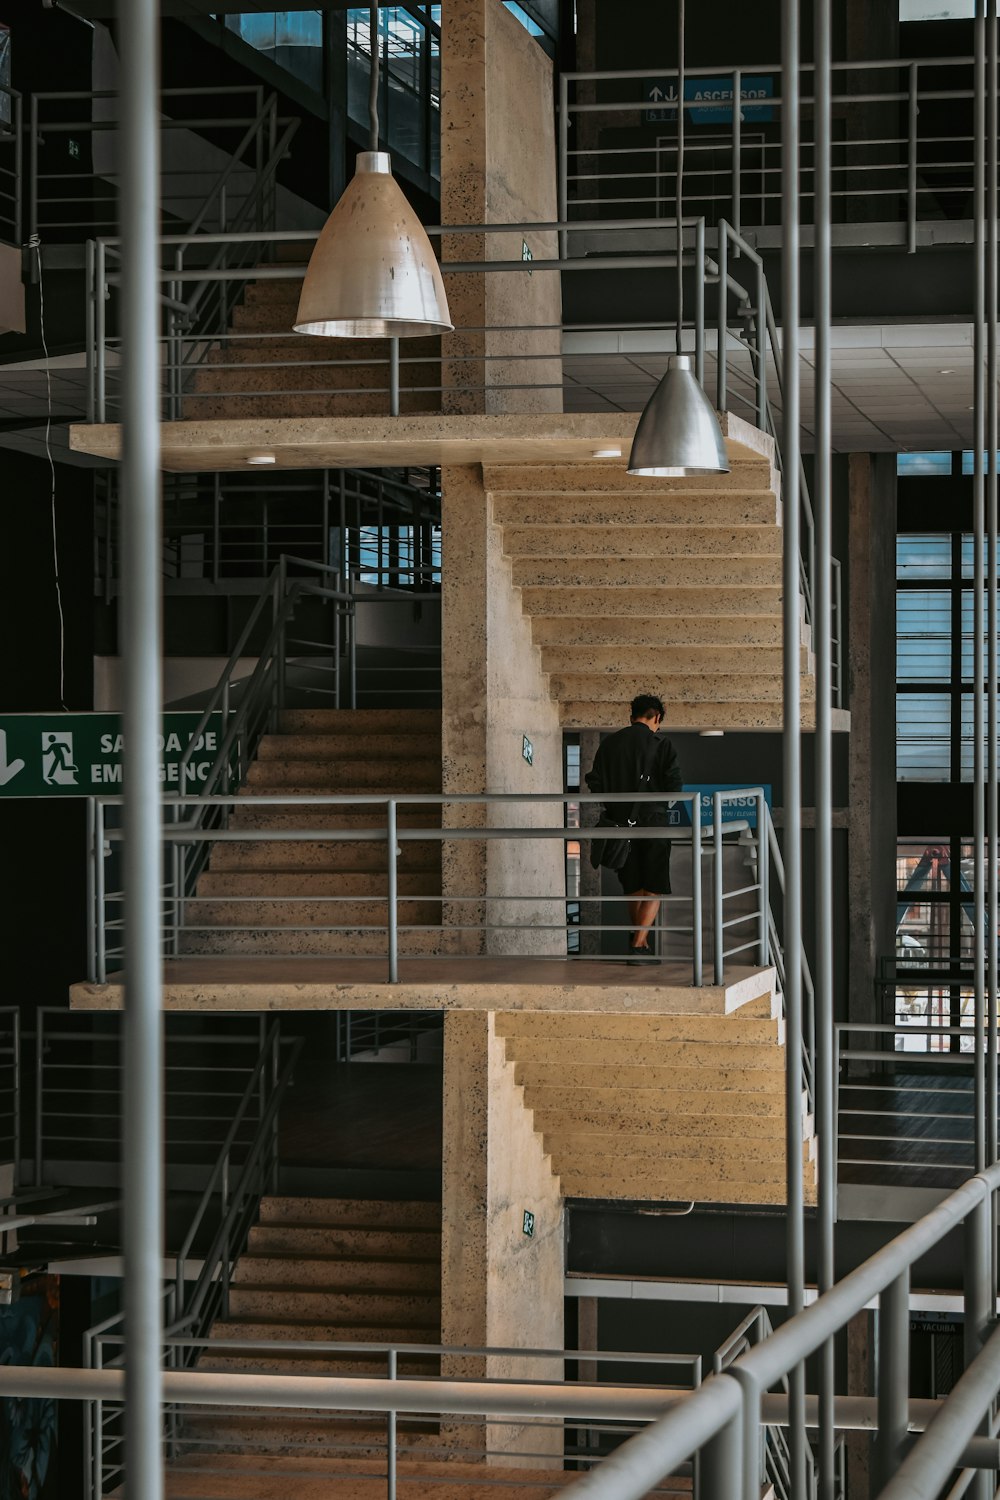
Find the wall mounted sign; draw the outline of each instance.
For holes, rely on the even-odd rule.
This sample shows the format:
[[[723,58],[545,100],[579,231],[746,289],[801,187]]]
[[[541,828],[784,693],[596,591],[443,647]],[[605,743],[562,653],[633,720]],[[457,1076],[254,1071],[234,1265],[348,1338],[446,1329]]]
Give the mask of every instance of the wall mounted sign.
[[[745,784],[737,783],[721,784],[686,784],[683,789],[688,792],[699,792],[700,819],[702,830],[712,828],[714,817],[714,792],[719,791],[746,791]],[[723,804],[724,820],[729,821],[746,820],[752,830],[757,828],[757,804],[754,795],[736,799]],[[691,827],[690,803],[677,804],[668,811],[668,826]],[[768,809],[772,807],[772,787],[766,783],[762,788]]]
[[[724,75],[711,78],[686,78],[684,93],[685,100],[694,107],[686,109],[686,122],[694,125],[732,123],[733,77]],[[747,75],[740,78],[740,121],[745,122],[772,122],[776,114],[773,105],[757,102],[774,98],[774,79],[772,75]],[[677,114],[677,80],[646,79],[643,88],[643,98],[646,103],[644,119],[646,124],[675,121]]]
[[[17,797],[83,796],[121,793],[123,773],[121,714],[113,713],[58,713],[0,715],[0,796]],[[180,762],[202,717],[198,711],[164,713],[160,747],[160,779],[166,792],[180,791]],[[198,741],[187,769],[186,791],[201,789],[215,760],[223,735],[223,713],[217,712]]]

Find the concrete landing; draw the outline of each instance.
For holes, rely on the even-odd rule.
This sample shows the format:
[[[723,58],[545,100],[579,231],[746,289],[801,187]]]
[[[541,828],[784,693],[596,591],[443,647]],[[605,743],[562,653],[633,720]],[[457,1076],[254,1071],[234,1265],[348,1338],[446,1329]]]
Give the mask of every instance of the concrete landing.
[[[733,966],[725,985],[693,987],[689,964],[628,965],[624,960],[522,958],[471,956],[400,959],[398,984],[389,984],[384,960],[356,958],[327,959],[265,956],[171,960],[164,969],[164,1010],[268,1012],[318,1010],[516,1011],[621,1012],[688,1015],[725,1015],[753,1002],[765,1004],[770,1015],[774,969]],[[105,985],[84,981],[70,986],[70,1006],[82,1010],[118,1010],[123,1002],[123,975],[113,974]]]

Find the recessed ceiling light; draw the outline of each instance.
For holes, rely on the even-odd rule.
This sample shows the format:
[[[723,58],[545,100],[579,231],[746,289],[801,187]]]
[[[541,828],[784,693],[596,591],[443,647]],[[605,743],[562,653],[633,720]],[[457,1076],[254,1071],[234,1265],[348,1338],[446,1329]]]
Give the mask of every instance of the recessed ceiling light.
[[[950,368],[939,369],[939,374],[947,376],[955,373],[955,370]]]
[[[247,455],[245,460],[247,464],[257,466],[272,465],[276,463],[276,455],[268,453],[259,453]]]
[[[722,737],[725,732],[721,729],[705,729],[699,732],[700,737]]]
[[[592,455],[595,459],[621,458],[622,453],[621,447],[610,447],[593,450]]]

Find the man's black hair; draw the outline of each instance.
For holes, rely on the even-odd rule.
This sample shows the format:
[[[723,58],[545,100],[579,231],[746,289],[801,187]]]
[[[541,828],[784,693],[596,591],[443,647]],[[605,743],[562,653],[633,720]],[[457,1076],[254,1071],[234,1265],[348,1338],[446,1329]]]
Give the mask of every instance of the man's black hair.
[[[654,714],[661,719],[666,715],[663,703],[658,697],[648,694],[640,694],[633,699],[630,708],[630,716],[633,721]]]

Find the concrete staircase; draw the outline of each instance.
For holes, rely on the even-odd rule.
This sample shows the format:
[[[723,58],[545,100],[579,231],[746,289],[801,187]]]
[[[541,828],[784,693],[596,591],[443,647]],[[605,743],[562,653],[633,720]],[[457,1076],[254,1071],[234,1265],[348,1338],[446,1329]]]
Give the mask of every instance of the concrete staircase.
[[[387,952],[386,849],[384,840],[250,840],[216,844],[208,868],[199,879],[196,902],[189,903],[182,950],[194,954],[238,954],[383,955]],[[300,795],[439,792],[441,788],[441,715],[432,710],[304,710],[284,711],[277,733],[263,738],[229,823],[232,829],[273,833],[283,830],[366,829],[385,826],[385,811],[377,806],[293,808],[254,805],[254,796],[273,793]],[[441,861],[439,842],[403,841],[398,863],[400,925],[437,929],[440,924]],[[416,954],[439,951],[439,931],[400,932],[400,953]],[[426,827],[440,817],[438,808],[400,808],[399,827]]]
[[[564,724],[567,729],[620,727],[622,707],[637,692],[655,690],[668,705],[668,724],[671,729],[780,730],[782,718],[782,539],[780,485],[770,441],[760,436],[762,452],[741,446],[729,474],[663,480],[628,476],[624,462],[484,466],[484,483],[510,568]],[[814,666],[801,598],[800,664],[804,728],[814,723]]]
[[[547,1012],[497,1014],[496,1025],[544,1148],[568,1198],[772,1205],[785,1202],[784,1123],[785,1096],[783,1027],[777,996],[769,995],[728,1015],[647,1015]],[[816,1201],[813,1124],[802,1096],[802,1157],[806,1202]]]
[[[385,1376],[386,1355],[309,1350],[310,1343],[440,1344],[441,1209],[439,1203],[271,1197],[262,1199],[260,1215],[232,1283],[228,1318],[217,1320],[210,1335],[221,1347],[208,1347],[197,1366],[201,1371],[290,1375]],[[314,1458],[366,1458],[384,1453],[386,1420],[378,1414],[235,1408],[228,1412],[189,1413],[182,1443],[199,1461],[233,1455],[265,1457],[269,1474],[273,1459]],[[399,1419],[399,1449],[408,1451],[436,1433],[436,1425],[423,1419]],[[431,1376],[439,1373],[437,1358],[410,1356],[400,1360],[400,1375]],[[225,1350],[222,1340],[258,1340],[264,1347],[253,1350]]]
[[[186,402],[186,413],[195,420],[372,415],[389,413],[389,340],[321,338],[292,333],[301,287],[299,279],[265,279],[248,284],[242,303],[233,309],[229,337],[209,350],[203,364],[197,369]],[[400,340],[400,411],[404,413],[440,411],[440,338]]]

